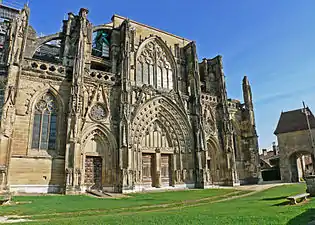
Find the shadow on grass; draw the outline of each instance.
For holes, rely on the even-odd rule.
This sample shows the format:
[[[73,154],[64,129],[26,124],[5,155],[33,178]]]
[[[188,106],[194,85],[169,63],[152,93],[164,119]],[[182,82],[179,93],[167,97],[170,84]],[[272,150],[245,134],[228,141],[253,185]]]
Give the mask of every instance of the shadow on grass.
[[[287,224],[288,225],[315,225],[315,209],[309,209],[307,210],[301,214],[290,220]]]
[[[272,205],[275,206],[285,206],[290,205],[290,201],[286,201]]]
[[[261,200],[267,201],[278,200],[285,199],[288,197],[286,196],[281,196],[279,197],[268,198],[264,198]]]

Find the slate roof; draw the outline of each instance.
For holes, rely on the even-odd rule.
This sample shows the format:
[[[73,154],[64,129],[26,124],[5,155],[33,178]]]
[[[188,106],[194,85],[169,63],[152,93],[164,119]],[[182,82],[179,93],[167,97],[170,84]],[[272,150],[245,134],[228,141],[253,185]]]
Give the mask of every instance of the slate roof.
[[[278,134],[291,132],[303,130],[307,130],[308,128],[305,114],[303,112],[303,108],[299,109],[285,112],[282,112],[276,129],[274,133],[276,135]],[[313,114],[309,108],[307,106],[307,111],[309,112],[309,116],[308,116],[311,128],[315,128],[315,118]]]

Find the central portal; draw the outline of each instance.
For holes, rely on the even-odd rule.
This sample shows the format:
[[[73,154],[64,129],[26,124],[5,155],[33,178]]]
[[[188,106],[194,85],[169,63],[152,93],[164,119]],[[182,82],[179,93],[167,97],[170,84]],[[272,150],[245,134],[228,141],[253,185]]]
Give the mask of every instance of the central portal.
[[[92,189],[98,189],[98,190],[102,188],[102,158],[97,156],[86,156],[85,165],[85,184],[89,186]]]

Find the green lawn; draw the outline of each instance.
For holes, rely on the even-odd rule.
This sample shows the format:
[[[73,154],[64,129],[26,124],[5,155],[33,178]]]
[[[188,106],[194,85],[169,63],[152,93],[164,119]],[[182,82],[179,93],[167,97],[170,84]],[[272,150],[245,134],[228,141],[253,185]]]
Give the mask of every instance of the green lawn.
[[[144,224],[157,224],[161,225],[170,224],[234,224],[232,225],[248,224],[252,225],[259,224],[274,224],[303,225],[315,218],[315,200],[312,199],[308,202],[293,206],[286,204],[286,196],[305,192],[305,184],[297,184],[272,188],[267,190],[250,195],[246,192],[229,189],[217,189],[171,192],[166,192],[139,194],[133,194],[130,198],[120,199],[101,199],[85,196],[51,196],[29,197],[15,197],[14,201],[33,201],[29,204],[0,207],[0,213],[3,215],[10,215],[14,214],[23,215],[31,215],[30,219],[38,221],[29,224]],[[236,195],[248,195],[239,198],[235,198]],[[219,201],[226,199],[226,201]]]

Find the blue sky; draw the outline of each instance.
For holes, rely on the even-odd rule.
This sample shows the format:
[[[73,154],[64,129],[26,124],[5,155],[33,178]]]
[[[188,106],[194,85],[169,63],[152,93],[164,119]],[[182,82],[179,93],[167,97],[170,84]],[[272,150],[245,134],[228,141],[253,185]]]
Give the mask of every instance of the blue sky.
[[[251,82],[253,95],[257,127],[259,138],[260,148],[269,147],[276,138],[273,133],[281,112],[298,108],[302,106],[302,99],[315,111],[315,0],[292,1],[280,0],[275,1],[271,0],[197,0],[193,1],[183,0],[159,0],[155,1],[137,0],[104,1],[98,0],[66,0],[62,1],[30,0],[31,16],[31,23],[38,33],[50,34],[59,31],[63,20],[68,12],[78,12],[81,7],[87,7],[90,11],[89,18],[93,24],[100,24],[108,22],[113,14],[118,14],[132,19],[196,41],[199,59],[213,57],[218,54],[222,54],[228,90],[228,94],[230,98],[242,99],[241,85],[242,77],[246,74]]]

